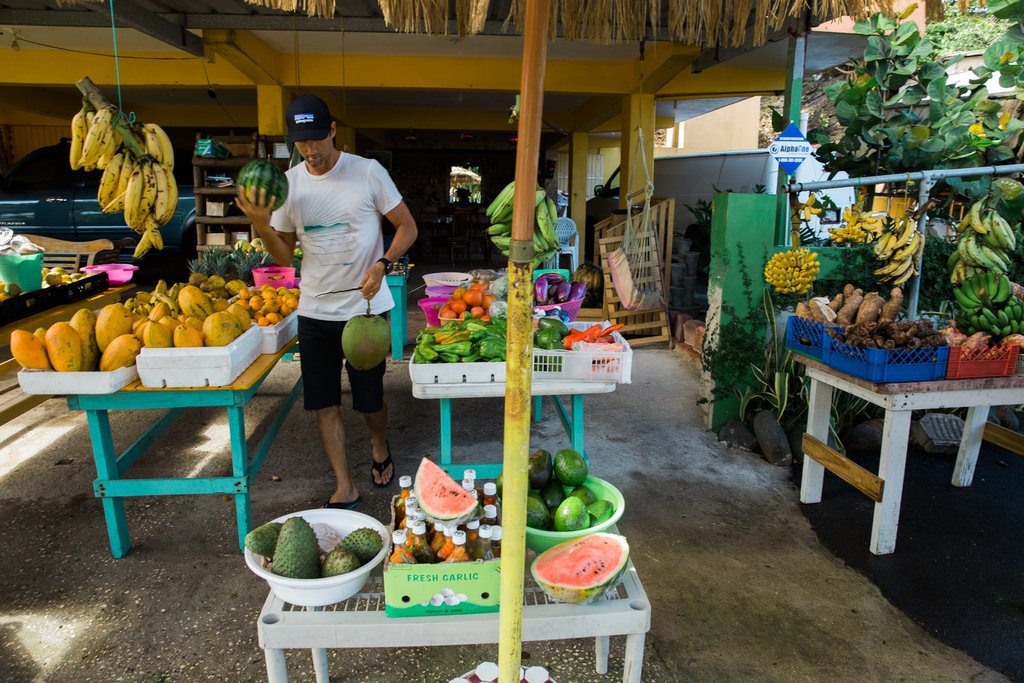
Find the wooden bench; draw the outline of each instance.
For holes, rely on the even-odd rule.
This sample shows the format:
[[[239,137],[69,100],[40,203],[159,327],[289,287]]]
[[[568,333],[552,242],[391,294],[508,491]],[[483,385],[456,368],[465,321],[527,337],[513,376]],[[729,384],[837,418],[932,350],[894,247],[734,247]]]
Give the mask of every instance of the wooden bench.
[[[32,234],[24,234],[26,238],[44,249],[43,263],[45,267],[50,268],[60,266],[71,272],[77,272],[81,267],[99,264],[117,262],[120,251],[110,240],[102,239],[80,242],[63,240]]]

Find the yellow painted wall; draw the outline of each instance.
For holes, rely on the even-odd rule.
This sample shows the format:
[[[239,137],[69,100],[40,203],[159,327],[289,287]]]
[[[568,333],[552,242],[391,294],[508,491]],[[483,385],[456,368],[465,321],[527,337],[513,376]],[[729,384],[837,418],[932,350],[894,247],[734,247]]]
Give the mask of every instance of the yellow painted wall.
[[[742,101],[680,123],[677,128],[676,145],[682,137],[682,146],[655,148],[655,157],[659,156],[753,149],[757,149],[760,108],[760,97],[752,97]]]

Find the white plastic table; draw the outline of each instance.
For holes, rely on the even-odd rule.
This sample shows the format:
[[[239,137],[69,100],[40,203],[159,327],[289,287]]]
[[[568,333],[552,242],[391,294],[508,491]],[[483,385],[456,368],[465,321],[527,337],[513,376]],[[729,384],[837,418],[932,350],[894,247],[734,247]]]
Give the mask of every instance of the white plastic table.
[[[456,464],[452,462],[451,403],[453,399],[504,397],[506,392],[506,382],[424,383],[412,381],[412,394],[416,399],[440,399],[440,432],[439,465],[455,479],[460,480],[464,469],[474,468],[479,478],[494,478],[501,472],[502,463],[470,463]],[[531,393],[534,398],[533,409],[533,421],[540,421],[542,396],[550,396],[573,448],[588,460],[584,442],[584,395],[610,393],[616,389],[616,381],[605,381],[555,380],[532,380]],[[568,412],[561,400],[560,396],[570,396],[571,408]]]
[[[311,649],[317,683],[329,683],[327,648],[386,648],[497,643],[499,638],[499,612],[425,617],[390,618],[385,615],[385,601],[381,569],[377,568],[370,576],[362,592],[343,602],[321,608],[297,607],[284,602],[271,591],[257,620],[258,644],[264,649],[269,683],[287,683],[286,649]],[[522,641],[533,641],[595,637],[596,672],[607,674],[610,635],[626,635],[623,683],[641,683],[645,634],[650,629],[651,607],[636,571],[630,561],[622,577],[622,581],[602,598],[588,605],[563,604],[552,601],[527,575],[522,616]]]
[[[868,474],[879,494],[874,507],[870,551],[877,555],[892,553],[895,548],[912,411],[967,407],[968,412],[952,478],[952,486],[963,487],[971,485],[990,406],[1024,403],[1024,375],[995,378],[941,380],[876,384],[837,371],[817,361],[800,357],[811,383],[807,428],[807,433],[821,442],[827,442],[833,390],[844,391],[885,409],[878,477]],[[800,501],[805,504],[821,503],[825,465],[812,455],[803,459]],[[864,478],[860,466],[835,452],[824,454],[830,469],[849,482],[856,477]]]

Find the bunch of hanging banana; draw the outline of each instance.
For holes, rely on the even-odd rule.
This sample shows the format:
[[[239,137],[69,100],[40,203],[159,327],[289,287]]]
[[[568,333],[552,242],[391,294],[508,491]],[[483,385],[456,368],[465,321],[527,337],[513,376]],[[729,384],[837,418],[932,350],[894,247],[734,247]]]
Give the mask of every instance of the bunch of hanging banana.
[[[885,230],[887,216],[883,213],[868,213],[861,210],[859,206],[851,206],[843,210],[842,219],[845,225],[840,228],[830,228],[829,232],[833,243],[840,244],[845,242],[858,244],[868,242],[880,236]]]
[[[557,206],[544,190],[538,188],[535,192],[535,219],[532,239],[535,253],[533,261],[535,267],[553,258],[561,250],[555,226],[557,221]],[[512,216],[515,187],[514,180],[503,189],[487,208],[486,213],[492,223],[488,230],[492,243],[500,250],[503,255],[508,256],[512,230]]]
[[[950,257],[947,264],[951,274],[951,283],[959,284],[972,277],[989,272],[1000,274],[1007,273],[1010,268],[1016,243],[1016,236],[1012,227],[989,203],[986,197],[973,204],[957,226],[958,237],[956,249]]]
[[[776,292],[782,294],[806,294],[810,289],[820,269],[820,264],[817,259],[817,254],[804,247],[795,247],[790,250],[774,254],[767,263],[764,270],[764,277],[766,282],[773,287]]]
[[[919,256],[924,246],[924,236],[918,231],[913,211],[908,211],[897,220],[888,224],[875,243],[874,254],[884,265],[873,272],[882,281],[887,281],[899,286],[918,273]]]
[[[163,241],[158,229],[172,218],[178,202],[178,191],[173,175],[173,149],[169,138],[160,126],[150,123],[129,127],[118,126],[118,110],[111,105],[96,113],[87,103],[72,120],[72,135],[70,161],[72,169],[92,170],[97,167],[104,170],[97,193],[97,200],[103,213],[124,212],[126,224],[141,236],[133,255],[138,259],[151,248],[163,249]],[[133,137],[133,144],[127,144],[121,137],[121,129]]]

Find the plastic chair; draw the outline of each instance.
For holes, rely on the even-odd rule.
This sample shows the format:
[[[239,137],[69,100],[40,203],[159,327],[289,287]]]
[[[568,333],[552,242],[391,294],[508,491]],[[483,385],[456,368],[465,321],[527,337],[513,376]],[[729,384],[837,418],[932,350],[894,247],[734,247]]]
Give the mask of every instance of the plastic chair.
[[[560,259],[560,256],[566,254],[570,256],[571,272],[575,273],[578,266],[578,236],[576,224],[571,218],[565,217],[558,217],[556,224],[556,232],[558,236],[560,245],[560,250],[556,261]]]

